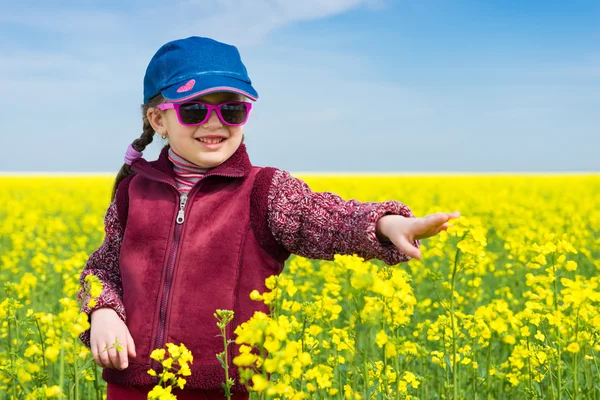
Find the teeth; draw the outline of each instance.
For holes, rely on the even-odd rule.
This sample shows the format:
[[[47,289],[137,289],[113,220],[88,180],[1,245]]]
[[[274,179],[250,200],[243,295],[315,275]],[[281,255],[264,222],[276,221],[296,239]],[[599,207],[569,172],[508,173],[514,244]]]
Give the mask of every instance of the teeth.
[[[211,144],[214,144],[222,142],[225,139],[223,138],[212,139],[206,138],[199,138],[199,141]]]

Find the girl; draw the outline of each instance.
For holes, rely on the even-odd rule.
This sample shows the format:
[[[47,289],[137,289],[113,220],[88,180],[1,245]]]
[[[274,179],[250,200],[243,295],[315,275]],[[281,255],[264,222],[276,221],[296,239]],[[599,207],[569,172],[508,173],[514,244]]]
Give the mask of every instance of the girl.
[[[458,212],[433,214],[417,219],[407,206],[396,201],[377,203],[345,201],[333,193],[313,193],[305,183],[282,170],[252,166],[243,143],[243,128],[258,97],[236,47],[203,37],[192,37],[166,43],[149,62],[144,80],[143,133],[129,147],[114,186],[110,205],[105,216],[105,239],[99,249],[92,253],[81,275],[79,298],[90,319],[91,328],[81,335],[82,342],[89,347],[108,384],[108,399],[143,399],[158,380],[146,372],[161,366],[149,357],[152,350],[165,347],[165,343],[185,344],[195,357],[184,390],[174,390],[179,398],[222,398],[221,384],[226,377],[215,355],[224,349],[213,314],[216,309],[233,309],[236,315],[226,334],[231,337],[236,326],[250,318],[255,311],[269,311],[249,299],[251,290],[265,291],[264,278],[281,272],[290,253],[317,259],[333,259],[334,254],[356,254],[367,259],[377,258],[390,265],[420,257],[420,240],[437,234],[448,227],[448,221],[459,216]],[[92,274],[103,282],[103,290],[94,307],[88,307],[89,296],[83,296],[86,276]],[[148,162],[140,156],[156,132],[168,141],[156,161]],[[236,398],[248,398],[244,387],[237,383],[233,388]],[[101,351],[116,341],[122,344],[122,350]],[[238,353],[234,350],[229,362],[233,378],[239,377],[230,360]]]

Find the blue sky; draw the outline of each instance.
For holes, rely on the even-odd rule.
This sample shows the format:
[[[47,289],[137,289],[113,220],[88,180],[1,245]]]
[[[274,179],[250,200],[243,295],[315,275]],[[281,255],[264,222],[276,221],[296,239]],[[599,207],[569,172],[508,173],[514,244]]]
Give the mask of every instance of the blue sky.
[[[253,164],[299,171],[468,171],[600,171],[600,1],[572,1],[320,0],[292,1],[276,0],[103,1],[43,1],[3,3],[0,18],[0,79],[3,155],[0,159],[0,171],[119,171],[127,145],[141,133],[140,109],[144,71],[155,50],[169,40],[194,35],[211,37],[238,46],[260,98],[246,127],[246,141]],[[158,137],[143,153],[147,159],[155,159],[163,143]]]

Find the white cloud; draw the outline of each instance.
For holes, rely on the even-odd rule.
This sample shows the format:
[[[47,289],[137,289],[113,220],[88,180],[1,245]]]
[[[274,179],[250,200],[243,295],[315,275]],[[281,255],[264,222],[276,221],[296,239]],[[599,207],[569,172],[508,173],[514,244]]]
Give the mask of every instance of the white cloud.
[[[0,22],[24,26],[34,30],[64,35],[63,39],[71,43],[80,43],[85,40],[94,39],[89,45],[93,46],[94,42],[113,41],[112,45],[120,46],[119,39],[128,42],[143,42],[149,38],[180,37],[194,35],[204,35],[241,45],[248,44],[258,44],[270,33],[280,28],[296,22],[328,17],[361,7],[380,8],[383,0],[308,0],[300,1],[278,0],[187,0],[189,1],[169,2],[167,6],[150,6],[146,4],[131,12],[123,11],[62,9],[58,7],[46,8],[25,8],[17,10],[4,10],[0,17]]]

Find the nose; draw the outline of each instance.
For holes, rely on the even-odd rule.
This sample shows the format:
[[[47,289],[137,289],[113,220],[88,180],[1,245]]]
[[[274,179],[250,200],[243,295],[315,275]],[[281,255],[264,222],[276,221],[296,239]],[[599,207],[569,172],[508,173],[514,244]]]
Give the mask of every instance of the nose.
[[[222,127],[222,123],[219,118],[216,110],[211,110],[211,113],[208,120],[203,124],[203,127],[207,129],[218,129]]]

